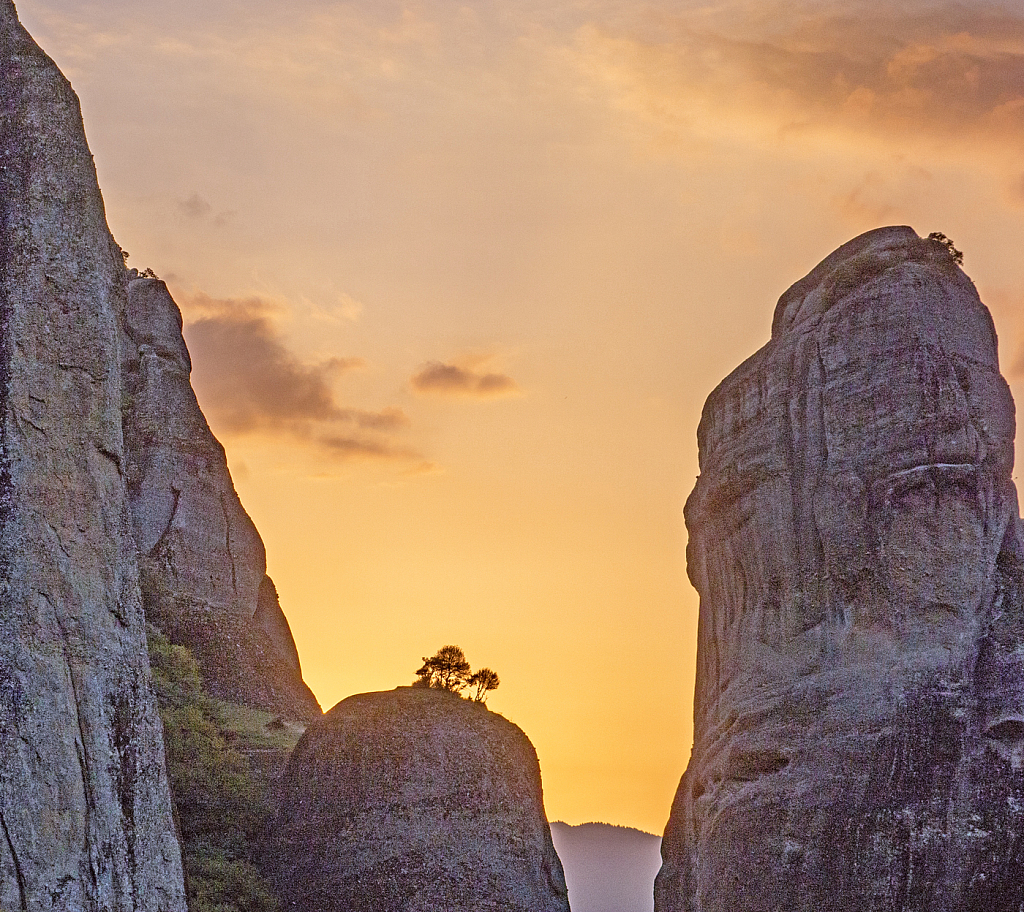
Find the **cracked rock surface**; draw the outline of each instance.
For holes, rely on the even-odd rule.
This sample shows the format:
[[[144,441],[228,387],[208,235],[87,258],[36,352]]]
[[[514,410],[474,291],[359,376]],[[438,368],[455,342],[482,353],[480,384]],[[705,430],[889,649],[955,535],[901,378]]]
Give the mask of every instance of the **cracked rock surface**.
[[[13,2],[0,0],[0,908],[14,912],[185,912],[183,878],[166,779],[161,732],[150,681],[144,620],[125,484],[118,326],[127,306],[127,276],[119,249],[110,236],[76,97],[69,84],[19,24]]]
[[[307,729],[288,762],[273,845],[273,869],[287,909],[317,912],[569,912],[566,885],[544,812],[539,765],[533,746],[520,728],[483,706],[444,691],[404,687],[388,692],[361,694],[344,700]]]
[[[707,400],[698,432],[701,474],[686,506],[689,574],[701,597],[693,754],[672,808],[656,890],[658,912],[1020,912],[1024,905],[1024,665],[1024,552],[1016,493],[1011,478],[1015,424],[1010,390],[999,372],[994,326],[974,287],[940,243],[920,238],[908,227],[872,231],[844,245],[782,296],[776,310],[771,341],[726,378]]]
[[[199,662],[208,691],[223,699],[248,704],[300,721],[320,717],[320,706],[302,679],[298,654],[273,583],[267,575],[264,543],[234,490],[223,448],[209,428],[190,384],[191,361],[182,335],[181,314],[162,280],[136,277],[129,285],[123,356],[128,492],[139,557],[145,613],[172,641],[190,647]]]

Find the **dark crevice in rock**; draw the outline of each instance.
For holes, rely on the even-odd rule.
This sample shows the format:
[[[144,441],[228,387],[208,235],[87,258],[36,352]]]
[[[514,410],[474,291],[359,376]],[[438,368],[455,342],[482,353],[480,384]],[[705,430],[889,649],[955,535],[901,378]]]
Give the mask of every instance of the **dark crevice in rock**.
[[[12,859],[18,886],[21,912],[29,912],[26,883],[20,860],[2,809],[0,809],[0,824]]]
[[[170,532],[177,514],[181,493],[179,489],[172,486],[172,507],[165,527],[156,542],[150,550],[147,556],[155,558],[161,553],[161,548]]]
[[[986,737],[998,741],[1007,746],[1019,746],[1024,744],[1024,720],[1016,719],[1007,719],[988,727],[985,733]]]
[[[767,749],[767,750],[743,752],[733,757],[730,762],[728,780],[739,782],[750,782],[758,780],[762,777],[780,772],[788,767],[790,763],[790,759],[778,751]]]
[[[234,555],[232,551],[231,538],[231,523],[227,503],[226,494],[221,493],[220,501],[225,525],[225,549],[229,560],[231,571],[232,588],[233,592],[237,594],[238,590],[237,569]]]

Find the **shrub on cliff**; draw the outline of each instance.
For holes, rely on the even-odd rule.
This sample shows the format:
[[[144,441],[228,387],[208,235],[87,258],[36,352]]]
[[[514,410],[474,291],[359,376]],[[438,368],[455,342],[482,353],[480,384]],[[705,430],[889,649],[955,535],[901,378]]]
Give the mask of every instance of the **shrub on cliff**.
[[[255,850],[272,811],[265,789],[251,776],[247,759],[229,745],[222,734],[223,720],[219,705],[204,692],[196,660],[187,648],[171,644],[155,627],[149,626],[148,637],[151,667],[163,726],[168,774],[181,837],[190,912],[275,912],[278,902],[254,864]]]
[[[951,259],[956,265],[962,265],[964,256],[962,252],[956,248],[953,241],[941,232],[931,232],[927,239],[938,243],[945,247],[948,252]]]

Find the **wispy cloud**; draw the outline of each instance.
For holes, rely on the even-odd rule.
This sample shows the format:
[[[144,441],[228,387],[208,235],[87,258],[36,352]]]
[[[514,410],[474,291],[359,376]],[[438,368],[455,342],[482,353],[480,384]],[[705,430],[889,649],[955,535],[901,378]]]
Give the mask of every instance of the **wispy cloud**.
[[[177,212],[189,221],[198,223],[208,220],[216,227],[221,228],[228,224],[235,215],[235,211],[225,211],[214,213],[214,208],[211,203],[197,192],[193,192],[187,199],[176,201]]]
[[[505,397],[519,394],[520,390],[515,381],[507,374],[475,370],[472,365],[462,365],[431,360],[421,367],[409,381],[414,391],[423,394],[445,396],[455,396],[482,399]]]
[[[362,439],[356,437],[334,436],[326,436],[319,439],[318,443],[328,450],[346,458],[392,459],[409,460],[419,460],[423,457],[414,450],[391,445],[383,441]]]
[[[910,2],[896,7],[873,2],[842,6],[826,3],[778,5],[773,16],[764,3],[721,4],[683,15],[660,12],[635,33],[594,24],[580,31],[580,64],[591,77],[608,85],[618,103],[684,134],[736,129],[737,124],[769,129],[781,138],[815,129],[867,131],[895,139],[918,133],[955,140],[969,131],[972,139],[1018,143],[1024,135],[1024,14],[976,4]]]
[[[179,212],[187,218],[192,219],[200,219],[208,215],[212,212],[212,205],[205,199],[195,192],[185,200],[179,200],[177,205]]]
[[[307,440],[339,458],[421,460],[420,454],[391,440],[389,436],[408,427],[409,419],[398,406],[369,411],[341,404],[335,391],[335,383],[347,373],[365,367],[364,359],[337,357],[314,362],[305,361],[287,346],[285,339],[271,318],[274,307],[260,298],[217,300],[201,294],[186,299],[186,312],[195,317],[186,324],[185,334],[193,360],[193,385],[217,427],[232,434],[259,432]]]

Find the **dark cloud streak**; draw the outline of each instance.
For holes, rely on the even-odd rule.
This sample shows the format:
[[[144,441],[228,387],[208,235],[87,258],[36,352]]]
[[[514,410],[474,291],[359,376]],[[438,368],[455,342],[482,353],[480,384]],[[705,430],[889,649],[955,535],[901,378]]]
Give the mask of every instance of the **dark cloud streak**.
[[[896,7],[865,3],[854,11],[820,5],[781,5],[769,31],[765,29],[765,4],[749,4],[745,13],[727,23],[694,25],[694,17],[663,17],[656,36],[647,30],[641,39],[598,29],[608,42],[603,51],[614,73],[624,66],[640,78],[641,101],[651,114],[695,120],[704,115],[705,107],[688,107],[696,97],[720,106],[718,112],[773,118],[781,130],[797,130],[811,126],[856,128],[901,135],[924,132],[949,137],[963,136],[965,131],[995,139],[1019,141],[1024,135],[1024,14],[974,5],[913,3]],[[663,107],[674,95],[678,105]]]
[[[346,407],[338,402],[332,383],[340,376],[365,365],[361,358],[334,358],[308,364],[289,349],[269,316],[272,307],[258,298],[218,301],[199,294],[188,301],[186,310],[203,314],[187,324],[185,333],[194,364],[193,385],[217,425],[232,434],[259,433],[288,436],[314,442],[341,458],[419,459],[421,455],[381,437],[409,426],[409,419],[401,409],[393,407],[375,411]],[[375,437],[358,436],[354,431],[371,432]]]
[[[514,380],[507,375],[493,372],[481,373],[468,368],[436,361],[431,361],[424,365],[410,380],[411,388],[420,393],[446,396],[459,396],[477,398],[494,398],[518,394],[519,389]]]

